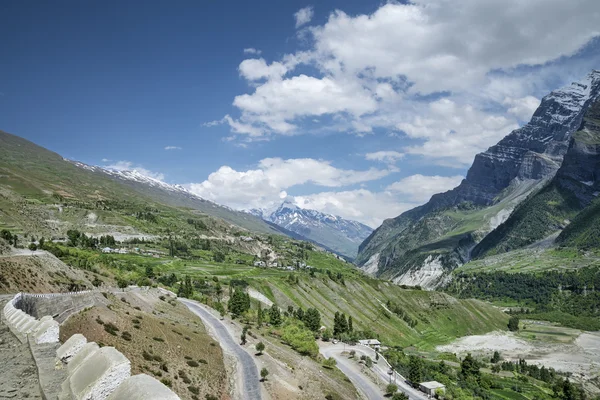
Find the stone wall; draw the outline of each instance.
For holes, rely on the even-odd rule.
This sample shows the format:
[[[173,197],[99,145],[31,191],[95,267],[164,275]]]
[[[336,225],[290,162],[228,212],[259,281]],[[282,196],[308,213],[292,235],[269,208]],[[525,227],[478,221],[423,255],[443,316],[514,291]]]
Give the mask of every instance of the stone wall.
[[[130,361],[121,353],[113,347],[101,347],[93,342],[88,342],[82,334],[75,334],[59,347],[59,323],[50,316],[45,316],[38,320],[21,309],[30,310],[38,315],[41,310],[52,310],[55,314],[60,315],[71,309],[83,309],[86,303],[85,296],[93,297],[95,293],[80,293],[36,295],[19,293],[4,306],[2,316],[13,333],[24,343],[28,340],[38,368],[40,379],[41,390],[45,399],[76,400],[179,400],[179,397],[166,386],[152,377],[144,374],[131,376]],[[54,356],[48,357],[39,356],[49,349]],[[42,305],[46,301],[50,305]]]

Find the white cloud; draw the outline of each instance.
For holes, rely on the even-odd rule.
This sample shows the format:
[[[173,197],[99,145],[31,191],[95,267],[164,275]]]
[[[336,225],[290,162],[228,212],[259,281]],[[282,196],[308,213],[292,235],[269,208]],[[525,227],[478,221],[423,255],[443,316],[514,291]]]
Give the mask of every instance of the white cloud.
[[[389,163],[393,163],[403,158],[405,154],[395,151],[376,151],[378,152],[373,152],[365,154],[365,159],[367,160],[384,162]]]
[[[304,121],[329,115],[330,126],[323,126],[319,129],[365,133],[382,128],[393,134],[395,129],[406,128],[408,136],[422,140],[423,144],[411,146],[407,152],[433,158],[444,163],[451,159],[460,164],[469,163],[475,153],[484,150],[530,116],[536,105],[540,89],[547,90],[549,80],[539,76],[512,73],[520,66],[535,66],[538,71],[554,70],[554,76],[571,79],[571,74],[554,68],[553,60],[573,55],[600,32],[597,22],[600,5],[596,0],[492,0],[484,1],[417,0],[407,3],[387,2],[370,15],[348,15],[341,11],[333,12],[325,24],[304,29],[306,50],[286,55],[270,63],[263,59],[244,60],[239,66],[240,74],[250,83],[250,93],[235,96],[233,104],[240,112],[240,116],[227,118],[233,132],[256,140],[277,134],[286,135],[312,132],[301,128]],[[298,23],[309,23],[312,9],[296,13]],[[443,107],[454,108],[459,115],[444,112]],[[441,91],[448,103],[439,102]],[[434,94],[429,101],[421,95]]]
[[[189,189],[194,193],[200,196],[238,209],[259,208],[269,206],[278,201],[282,192],[289,188],[309,183],[315,185],[327,187],[341,187],[376,180],[388,175],[397,170],[390,168],[381,170],[373,168],[361,171],[341,169],[332,166],[330,162],[308,158],[300,159],[267,158],[260,161],[255,169],[244,171],[238,171],[228,166],[223,166],[213,173],[203,182],[188,184]]]
[[[422,140],[423,144],[409,146],[404,149],[406,153],[420,155],[435,159],[445,159],[447,165],[453,159],[459,167],[470,164],[474,155],[489,146],[497,142],[511,131],[519,127],[517,122],[504,116],[489,114],[468,105],[458,105],[453,101],[445,98],[430,103],[427,109],[405,122],[398,123],[396,127],[404,132],[411,138]]]
[[[101,161],[105,163],[107,162],[111,162],[112,160],[105,158],[104,157]]]
[[[503,102],[503,104],[509,107],[507,112],[514,115],[522,121],[528,121],[531,117],[540,104],[540,100],[535,97],[531,96],[526,96],[522,98],[513,98],[507,97]]]
[[[312,6],[308,6],[299,10],[294,14],[295,22],[295,27],[298,28],[308,23],[312,20],[314,14],[314,10]]]
[[[179,146],[166,146],[164,149],[168,151],[171,150],[180,150],[183,148]]]
[[[137,165],[130,161],[119,161],[112,164],[108,165],[103,168],[119,171],[133,171],[138,173],[144,176],[155,179],[160,181],[164,181],[165,175],[161,173],[154,172]]]
[[[247,48],[243,49],[244,54],[259,55],[263,52],[262,51],[258,49],[252,48]]]
[[[270,65],[268,65],[264,59],[260,58],[261,59],[245,59],[239,66],[239,71],[241,76],[250,81],[259,80],[265,78],[280,78],[287,72],[287,68],[281,63],[275,62]]]
[[[397,193],[408,195],[409,200],[420,203],[427,202],[433,194],[444,192],[452,189],[459,185],[464,178],[461,176],[452,176],[448,177],[438,176],[424,176],[420,174],[416,174],[402,179],[389,185],[386,190]]]

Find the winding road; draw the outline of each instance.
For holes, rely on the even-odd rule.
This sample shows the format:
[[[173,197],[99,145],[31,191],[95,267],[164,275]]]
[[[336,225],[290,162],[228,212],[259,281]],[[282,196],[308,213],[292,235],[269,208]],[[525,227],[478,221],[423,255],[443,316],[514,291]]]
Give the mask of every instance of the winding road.
[[[354,350],[359,355],[366,355],[375,361],[375,351],[365,346],[352,346],[341,343],[336,344],[320,342],[320,353],[326,357],[334,357],[337,363],[337,366],[369,400],[380,400],[384,398],[383,391],[368,377],[361,373],[356,361],[342,354],[343,350],[347,352]],[[406,379],[396,372],[392,376],[392,380],[399,388],[399,390],[406,394],[410,400],[429,400],[427,395],[415,389],[406,383]],[[390,383],[389,366],[381,357],[378,362],[373,364],[372,370],[385,384]]]
[[[245,400],[262,400],[258,369],[253,359],[237,342],[231,335],[224,324],[201,305],[193,301],[181,298],[178,300],[185,305],[195,314],[202,319],[203,322],[210,327],[217,336],[222,347],[228,352],[234,355],[238,361],[238,367],[241,367],[241,371],[243,378],[243,394]]]

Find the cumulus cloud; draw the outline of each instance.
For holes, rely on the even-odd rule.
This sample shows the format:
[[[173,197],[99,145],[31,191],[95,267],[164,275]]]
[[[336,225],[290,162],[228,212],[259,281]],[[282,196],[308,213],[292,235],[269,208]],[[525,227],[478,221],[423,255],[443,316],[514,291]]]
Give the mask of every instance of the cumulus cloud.
[[[532,92],[548,88],[548,79],[513,72],[524,65],[552,71],[554,61],[573,55],[600,32],[597,22],[600,5],[596,0],[576,0],[569,2],[561,0],[466,0],[457,3],[449,0],[417,0],[408,3],[388,2],[369,15],[349,15],[341,11],[334,11],[324,24],[304,29],[307,48],[269,62],[261,58],[245,60],[239,66],[240,75],[249,82],[250,92],[235,97],[233,104],[240,114],[223,120],[234,133],[255,140],[278,135],[301,134],[310,130],[300,129],[305,121],[328,115],[334,130],[365,134],[381,127],[401,138],[405,135],[419,140],[422,144],[410,147],[406,152],[436,159],[441,163],[447,163],[449,157],[461,164],[469,163],[474,154],[487,148],[512,129],[528,119],[539,102]],[[313,10],[309,7],[296,13],[299,26],[309,22]],[[442,112],[444,107],[453,107],[459,115]],[[568,75],[562,71],[554,71],[555,76]]]
[[[164,149],[168,151],[171,150],[180,150],[183,148],[179,146],[166,146]]]
[[[246,48],[244,49],[243,50],[244,54],[257,55],[263,54],[262,53],[262,51],[258,49],[252,48]]]
[[[426,176],[419,174],[409,176],[391,184],[386,189],[391,192],[405,194],[412,201],[420,203],[423,203],[429,200],[433,194],[444,192],[454,188],[460,184],[463,179],[463,176],[452,176],[448,177],[440,176]]]
[[[104,166],[104,168],[119,171],[133,171],[147,177],[161,181],[164,181],[165,177],[163,173],[154,172],[142,167],[143,166],[136,165],[130,161],[119,161],[112,164]]]
[[[533,96],[526,96],[522,98],[513,98],[507,97],[503,102],[503,104],[509,107],[507,112],[515,116],[522,121],[526,121],[530,119],[533,114],[540,104],[540,100]]]
[[[379,179],[388,175],[396,170],[392,168],[383,169],[351,170],[336,168],[328,161],[318,160],[307,158],[297,159],[265,158],[259,162],[256,168],[244,171],[238,171],[228,166],[223,166],[211,174],[204,182],[188,184],[189,189],[194,193],[200,196],[238,209],[267,207],[278,201],[282,192],[291,187],[302,185],[309,183],[314,185],[326,187],[342,187]]]
[[[299,10],[294,14],[295,22],[295,27],[298,28],[308,23],[312,20],[314,13],[313,7],[312,6],[308,6]]]
[[[393,163],[403,158],[405,154],[395,151],[376,151],[378,152],[373,152],[365,154],[365,159],[367,160],[384,162],[389,163]]]
[[[489,146],[495,143],[519,126],[517,122],[504,116],[489,114],[468,105],[460,105],[451,100],[445,98],[430,103],[425,110],[405,122],[398,123],[396,127],[411,138],[421,140],[423,144],[408,146],[403,150],[407,153],[420,155],[435,159],[444,159],[448,165],[453,159],[459,167],[470,164],[474,155]]]

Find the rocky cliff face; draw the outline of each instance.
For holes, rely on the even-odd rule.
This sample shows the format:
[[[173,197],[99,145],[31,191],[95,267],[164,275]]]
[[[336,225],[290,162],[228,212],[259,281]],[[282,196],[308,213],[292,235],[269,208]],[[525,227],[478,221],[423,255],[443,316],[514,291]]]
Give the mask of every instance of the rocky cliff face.
[[[510,133],[496,145],[477,155],[465,179],[458,187],[448,192],[434,195],[428,203],[407,212],[394,219],[387,220],[360,245],[356,263],[364,265],[375,257],[378,261],[376,268],[370,263],[369,268],[377,274],[400,280],[405,273],[419,269],[420,261],[409,265],[405,260],[416,253],[420,254],[419,259],[426,260],[429,256],[440,257],[439,261],[444,268],[451,269],[464,261],[466,250],[460,243],[471,243],[471,248],[495,227],[490,221],[499,215],[506,219],[516,204],[525,198],[528,193],[556,173],[569,146],[571,135],[581,126],[585,112],[600,95],[600,71],[593,71],[585,79],[555,91],[545,96],[528,124]],[[445,221],[435,229],[423,229],[424,221]],[[464,209],[466,203],[473,208],[469,211]],[[443,215],[450,218],[439,218]]]

